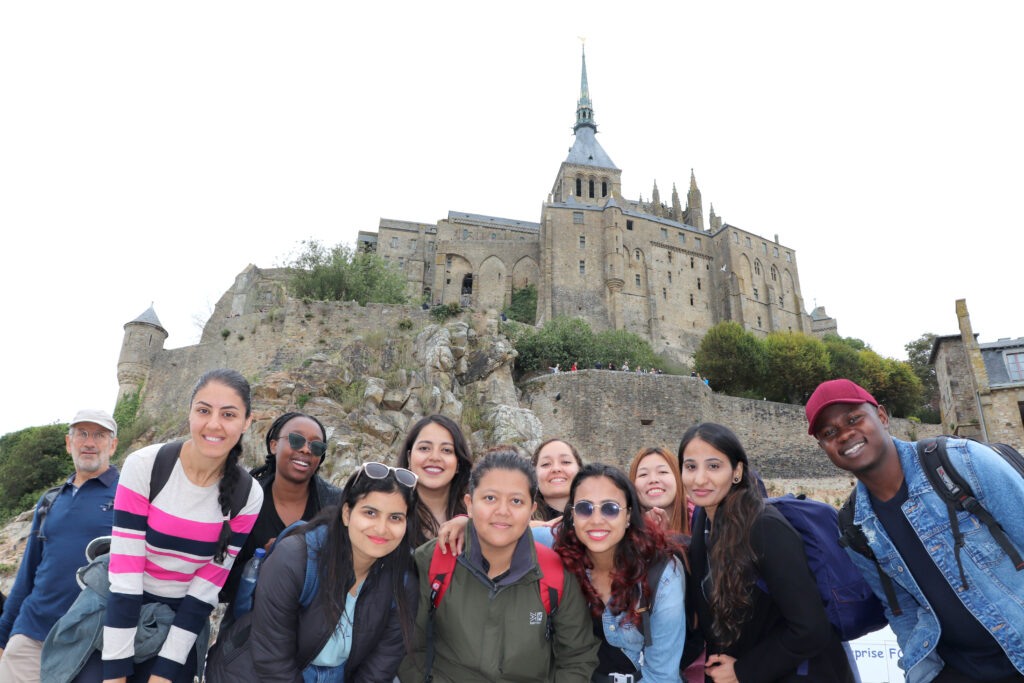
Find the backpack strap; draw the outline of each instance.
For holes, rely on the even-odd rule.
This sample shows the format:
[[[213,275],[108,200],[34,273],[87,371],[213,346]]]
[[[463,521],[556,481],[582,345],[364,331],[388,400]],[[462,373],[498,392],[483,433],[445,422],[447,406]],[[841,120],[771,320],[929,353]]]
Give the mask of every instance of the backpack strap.
[[[662,576],[672,557],[660,560],[651,565],[647,574],[647,582],[650,593],[647,603],[638,609],[641,613],[642,624],[641,625],[644,638],[644,646],[648,647],[652,645],[653,641],[651,633],[651,615],[653,611],[656,594]]]
[[[1011,560],[1018,571],[1024,568],[1024,560],[1001,526],[984,506],[978,501],[969,485],[951,463],[946,446],[946,437],[941,436],[918,442],[917,448],[919,459],[931,486],[946,504],[954,540],[955,557],[964,589],[968,586],[960,555],[960,551],[964,544],[964,540],[956,514],[958,510],[965,510],[986,525],[993,538]],[[1003,451],[997,450],[998,454],[1005,458]]]
[[[150,477],[150,485],[149,502],[152,503],[168,481],[175,464],[179,458],[183,443],[182,441],[164,443],[159,450],[155,458]]]
[[[899,605],[891,578],[883,571],[875,554],[870,546],[861,526],[854,523],[854,518],[856,499],[856,487],[850,494],[838,512],[839,544],[845,548],[849,548],[868,559],[874,564],[891,612],[896,616],[902,615],[902,610]]]
[[[554,621],[560,602],[564,581],[564,566],[560,557],[555,551],[540,543],[535,541],[536,553],[539,567],[542,573],[539,583],[540,597],[548,616],[545,634],[545,639],[550,641],[554,633]]]
[[[36,508],[36,514],[39,520],[36,532],[36,537],[41,541],[47,541],[46,537],[43,533],[46,518],[54,502],[59,495],[63,488],[64,484],[60,484],[49,489],[42,495],[41,499]]]
[[[455,568],[457,558],[452,552],[442,553],[441,548],[443,544],[437,543],[434,548],[428,572],[428,577],[430,581],[430,600],[426,628],[426,652],[424,681],[428,683],[432,682],[432,668],[435,654],[434,641],[434,618],[435,612],[449,585]]]
[[[305,578],[299,600],[300,606],[305,609],[311,604],[319,588],[319,582],[317,560],[322,544],[322,540],[318,532],[326,527],[321,527],[316,531],[305,534],[307,554],[306,559]],[[305,521],[299,521],[286,528],[281,535],[285,535],[291,529],[305,524]]]
[[[149,500],[151,504],[166,484],[179,457],[184,441],[166,442],[158,451],[151,471]],[[248,501],[249,495],[254,481],[248,471],[238,465],[241,470],[240,482],[248,481],[249,486],[236,486],[230,503],[230,515],[232,519],[238,515]]]

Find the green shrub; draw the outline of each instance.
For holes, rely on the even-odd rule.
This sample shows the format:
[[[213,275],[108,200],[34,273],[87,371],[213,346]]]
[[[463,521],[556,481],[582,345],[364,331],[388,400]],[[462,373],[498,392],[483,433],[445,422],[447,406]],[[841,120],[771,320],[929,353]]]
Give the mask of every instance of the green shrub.
[[[432,318],[437,322],[442,323],[451,318],[456,317],[461,314],[462,308],[460,304],[454,302],[447,304],[443,304],[433,307],[430,312]]]

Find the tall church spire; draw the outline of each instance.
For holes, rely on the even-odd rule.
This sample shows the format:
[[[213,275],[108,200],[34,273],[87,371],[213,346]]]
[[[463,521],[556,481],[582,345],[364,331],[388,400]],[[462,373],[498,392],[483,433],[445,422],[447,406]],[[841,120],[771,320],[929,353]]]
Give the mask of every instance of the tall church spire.
[[[574,132],[578,132],[580,128],[585,126],[592,128],[596,133],[597,127],[593,117],[593,108],[589,93],[585,54],[585,46],[582,55],[581,90],[577,108],[576,124],[574,126]]]

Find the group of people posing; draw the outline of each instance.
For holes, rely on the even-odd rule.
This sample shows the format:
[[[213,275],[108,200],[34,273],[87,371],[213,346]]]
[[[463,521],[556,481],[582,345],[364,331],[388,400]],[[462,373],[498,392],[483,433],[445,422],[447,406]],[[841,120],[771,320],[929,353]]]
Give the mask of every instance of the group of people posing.
[[[511,446],[496,446],[474,456],[458,424],[441,414],[425,417],[410,428],[393,463],[363,462],[339,489],[317,475],[328,450],[328,432],[316,417],[296,412],[279,416],[266,435],[267,461],[250,473],[238,466],[242,437],[252,421],[249,385],[237,371],[213,370],[199,379],[190,399],[188,440],[150,446],[129,454],[120,473],[108,461],[116,446],[117,424],[104,411],[81,411],[66,437],[76,474],[39,504],[16,581],[0,621],[0,681],[194,681],[356,682],[485,681],[805,682],[840,683],[857,680],[847,649],[826,616],[799,534],[765,499],[764,490],[738,437],[725,426],[706,422],[686,429],[675,453],[658,446],[640,449],[626,470],[581,455],[564,439],[545,440],[528,459]],[[857,476],[855,522],[864,530],[876,561],[849,551],[875,592],[885,603],[908,682],[1024,681],[1024,577],[968,512],[961,513],[962,542],[954,542],[946,507],[922,475],[914,445],[889,436],[887,413],[868,392],[846,379],[823,383],[807,403],[809,431],[833,463]],[[1024,480],[985,445],[950,439],[948,456],[1018,548],[1024,548]],[[239,592],[243,569],[260,548],[267,550],[251,601]],[[228,603],[218,636],[208,653],[210,615],[219,602]],[[109,535],[109,548],[82,570],[84,552]]]

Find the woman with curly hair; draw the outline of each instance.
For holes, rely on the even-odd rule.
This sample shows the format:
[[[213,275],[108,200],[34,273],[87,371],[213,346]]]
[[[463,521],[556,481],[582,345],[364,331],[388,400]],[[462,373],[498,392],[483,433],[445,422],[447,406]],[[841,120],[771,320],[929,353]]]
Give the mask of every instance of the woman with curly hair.
[[[590,608],[595,634],[600,638],[599,663],[592,681],[623,680],[613,675],[631,674],[647,683],[679,682],[681,661],[685,640],[685,572],[683,564],[675,555],[673,546],[656,523],[647,521],[635,490],[625,473],[615,467],[599,464],[588,464],[581,469],[572,482],[566,517],[555,531],[553,546],[568,570],[577,578]]]
[[[254,554],[257,548],[267,548],[274,539],[291,524],[300,520],[310,520],[326,507],[339,504],[342,490],[321,478],[318,473],[327,455],[327,440],[325,426],[314,416],[298,412],[288,412],[278,417],[272,424],[265,437],[266,454],[265,463],[249,472],[264,490],[264,500],[254,527],[234,564],[220,597],[221,602],[230,603],[234,601],[245,564]]]
[[[415,517],[412,521],[414,547],[436,537],[441,524],[457,515],[465,515],[466,509],[465,498],[473,462],[468,444],[458,424],[448,417],[441,415],[431,415],[421,419],[409,430],[397,458],[397,466],[411,470],[418,476],[417,492],[418,502]]]
[[[781,513],[765,503],[750,468],[748,457],[735,434],[725,426],[705,422],[684,432],[678,453],[685,491],[698,507],[689,554],[692,577],[689,599],[707,645],[706,675],[716,683],[846,683],[855,680],[841,642],[827,618],[804,553],[803,540]]]

